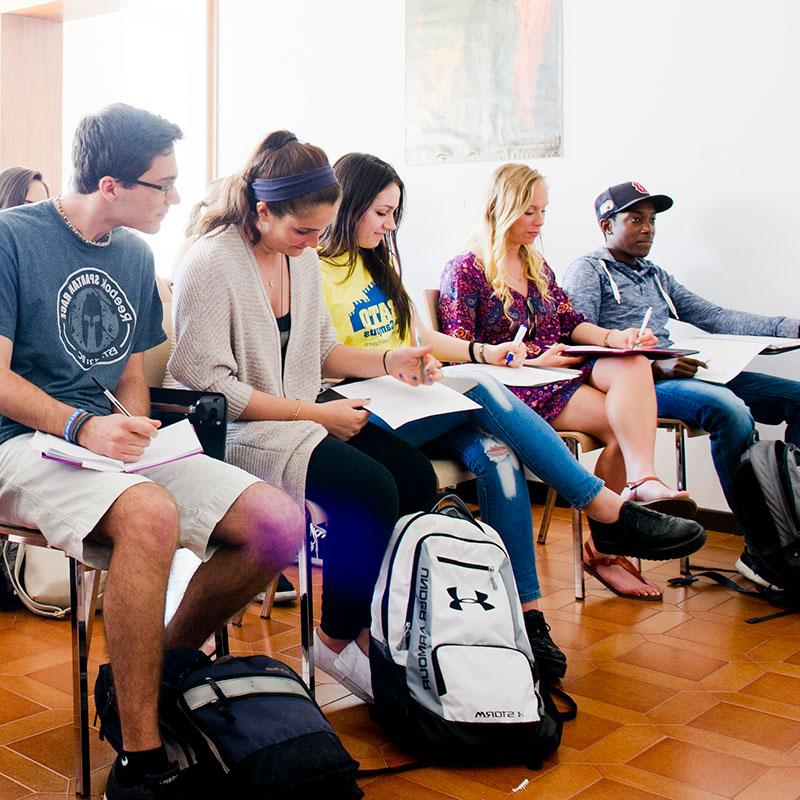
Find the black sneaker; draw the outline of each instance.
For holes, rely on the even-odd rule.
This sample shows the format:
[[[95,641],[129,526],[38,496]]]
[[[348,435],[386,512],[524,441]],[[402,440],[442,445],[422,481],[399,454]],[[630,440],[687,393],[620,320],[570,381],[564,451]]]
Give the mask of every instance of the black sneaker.
[[[753,557],[745,547],[740,557],[735,564],[736,570],[743,576],[752,582],[764,588],[774,591],[782,591],[782,587],[771,582],[758,572],[758,565]]]
[[[632,502],[626,502],[621,506],[619,518],[615,523],[602,523],[590,518],[589,523],[595,548],[604,553],[642,558],[650,560],[666,560],[688,556],[701,548],[707,539],[704,530],[696,521],[662,514]]]
[[[122,785],[119,774],[123,768],[122,763],[123,756],[117,756],[110,771],[104,795],[104,800],[189,800],[182,790],[178,767],[175,763],[163,774],[152,776],[146,776],[142,783],[130,786]]]
[[[274,604],[288,604],[294,602],[297,598],[297,592],[294,586],[283,573],[279,577],[274,600]]]
[[[538,663],[541,680],[546,683],[553,683],[561,679],[565,674],[567,666],[567,660],[565,655],[554,642],[549,634],[550,626],[546,623],[543,613],[538,610],[530,610],[523,613],[526,630],[537,665]]]

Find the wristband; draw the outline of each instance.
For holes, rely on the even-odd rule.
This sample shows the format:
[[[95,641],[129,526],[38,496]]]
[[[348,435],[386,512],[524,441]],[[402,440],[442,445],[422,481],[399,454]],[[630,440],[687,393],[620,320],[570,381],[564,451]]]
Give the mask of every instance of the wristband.
[[[383,365],[384,371],[388,376],[389,372],[387,364],[387,357],[390,351],[388,349],[384,351],[383,356]]]
[[[78,408],[73,411],[66,422],[64,427],[63,436],[64,439],[69,442],[73,442],[71,435],[72,428],[76,420],[82,415],[89,412],[84,409]]]
[[[481,362],[485,364],[487,364],[484,349],[485,351],[485,343],[481,343],[480,346],[479,354]]]
[[[72,442],[78,445],[78,439],[79,433],[83,426],[92,418],[96,416],[94,413],[86,411],[74,422],[70,433]]]
[[[474,350],[476,342],[471,340],[468,345],[468,349],[469,357],[471,363],[478,363]]]
[[[610,346],[608,342],[611,335],[617,329],[609,329],[606,333],[603,340],[602,345],[604,347],[608,347]]]

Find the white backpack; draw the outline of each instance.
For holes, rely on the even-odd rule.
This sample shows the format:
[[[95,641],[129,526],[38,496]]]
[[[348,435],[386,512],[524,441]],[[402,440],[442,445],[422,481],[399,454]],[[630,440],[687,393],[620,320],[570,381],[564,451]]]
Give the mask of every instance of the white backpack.
[[[475,520],[459,498],[451,495],[439,502],[432,511],[408,515],[398,521],[388,547],[373,595],[370,656],[376,716],[394,733],[430,758],[473,763],[476,758],[486,762],[517,761],[535,766],[560,743],[561,718],[546,690],[539,685],[534,659],[525,631],[522,611],[508,554],[500,537],[492,528]]]

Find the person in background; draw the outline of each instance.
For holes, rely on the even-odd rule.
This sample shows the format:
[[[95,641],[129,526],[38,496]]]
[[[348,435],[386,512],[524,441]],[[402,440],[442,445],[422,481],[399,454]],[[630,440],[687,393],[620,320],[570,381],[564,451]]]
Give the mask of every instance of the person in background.
[[[183,136],[179,127],[146,111],[117,103],[81,120],[73,141],[74,190],[53,200],[5,210],[0,215],[0,516],[6,523],[40,529],[48,543],[92,567],[107,569],[103,615],[125,751],[114,761],[105,791],[106,800],[184,799],[177,765],[170,763],[160,738],[157,708],[163,646],[197,648],[293,558],[303,538],[303,511],[287,494],[234,467],[201,454],[134,473],[93,471],[42,458],[30,445],[35,429],[61,437],[99,454],[128,462],[137,461],[157,434],[160,423],[149,417],[149,394],[143,368],[145,351],[165,341],[151,249],[133,230],[156,234],[171,206],[179,202],[174,141]],[[164,625],[166,587],[176,547],[185,545],[203,560],[165,632]],[[93,379],[109,388],[129,414],[115,413]]]
[[[394,433],[417,445],[428,444],[461,461],[476,474],[482,519],[501,533],[509,551],[522,604],[529,638],[545,679],[553,680],[563,676],[567,661],[549,636],[547,623],[537,605],[540,590],[536,572],[530,501],[522,464],[556,488],[591,517],[617,527],[619,536],[627,526],[631,540],[639,537],[635,527],[645,520],[654,524],[654,537],[667,536],[671,525],[696,532],[698,525],[670,519],[625,502],[585,470],[572,456],[550,426],[506,388],[476,369],[470,376],[477,385],[466,394],[482,408],[465,414],[440,415],[403,426]],[[390,164],[370,154],[352,153],[338,159],[334,168],[342,188],[342,201],[335,222],[324,234],[320,249],[325,297],[341,341],[370,350],[410,342],[415,331],[438,359],[468,362],[471,350],[478,360],[481,349],[487,362],[505,366],[508,353],[519,354],[520,344],[474,345],[429,329],[422,323],[402,283],[401,262],[395,234],[403,214],[405,186]]]
[[[651,325],[661,346],[673,343],[667,326],[670,319],[679,319],[710,333],[780,337],[800,337],[800,319],[787,316],[767,316],[721,307],[686,288],[673,275],[647,258],[654,242],[657,215],[673,206],[673,199],[663,194],[651,195],[640,182],[631,181],[606,188],[595,200],[595,213],[605,241],[601,247],[575,260],[567,270],[564,284],[574,304],[589,321],[605,327],[628,326],[652,305]],[[775,425],[786,422],[785,440],[800,447],[800,382],[745,370],[723,386],[694,379],[701,362],[687,357],[652,363],[659,416],[678,419],[709,432],[712,458],[724,495],[734,514],[738,505],[731,486],[733,472],[754,437],[754,421]],[[745,548],[736,565],[741,574],[764,587],[770,584],[756,572],[755,563]]]
[[[368,655],[371,596],[389,538],[399,515],[423,509],[437,491],[436,476],[427,457],[381,427],[366,426],[368,398],[315,403],[323,377],[370,377],[389,374],[413,385],[438,379],[441,373],[428,348],[401,347],[369,352],[339,344],[322,296],[319,259],[314,248],[335,214],[341,191],[324,152],[285,131],[275,131],[260,143],[242,172],[231,177],[222,201],[200,220],[200,237],[185,255],[176,277],[174,300],[175,347],[168,365],[169,376],[180,385],[225,393],[229,403],[228,461],[284,488],[299,504],[308,498],[327,510],[321,622],[314,635],[316,664],[362,699],[371,702],[372,692]]]
[[[507,164],[495,169],[479,227],[469,252],[452,259],[445,267],[440,284],[439,315],[443,332],[464,340],[476,339],[496,343],[512,337],[522,325],[528,329],[524,339],[530,365],[545,367],[580,367],[579,376],[538,387],[510,387],[510,391],[558,430],[578,430],[596,437],[605,445],[594,470],[610,489],[621,491],[624,499],[644,503],[668,513],[693,514],[696,507],[685,492],[672,491],[654,472],[656,404],[649,362],[642,356],[604,357],[586,363],[562,353],[568,343],[627,348],[655,343],[650,329],[607,330],[586,322],[574,309],[534,244],[544,223],[548,196],[546,184],[538,172],[522,164]],[[643,600],[662,599],[661,590],[638,571],[630,561],[602,551],[594,537],[584,544],[584,569],[617,594]],[[643,541],[641,557],[651,558]]]
[[[0,172],[0,210],[41,201],[49,198],[50,194],[41,172],[23,167],[11,167]]]

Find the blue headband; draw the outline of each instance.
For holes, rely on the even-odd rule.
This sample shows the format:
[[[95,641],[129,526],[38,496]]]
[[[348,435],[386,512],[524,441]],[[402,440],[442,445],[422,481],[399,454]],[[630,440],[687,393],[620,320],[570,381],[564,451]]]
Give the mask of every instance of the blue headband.
[[[282,201],[309,194],[317,190],[337,183],[337,178],[331,166],[327,164],[317,169],[307,172],[279,178],[256,178],[251,185],[257,200],[271,202]]]

